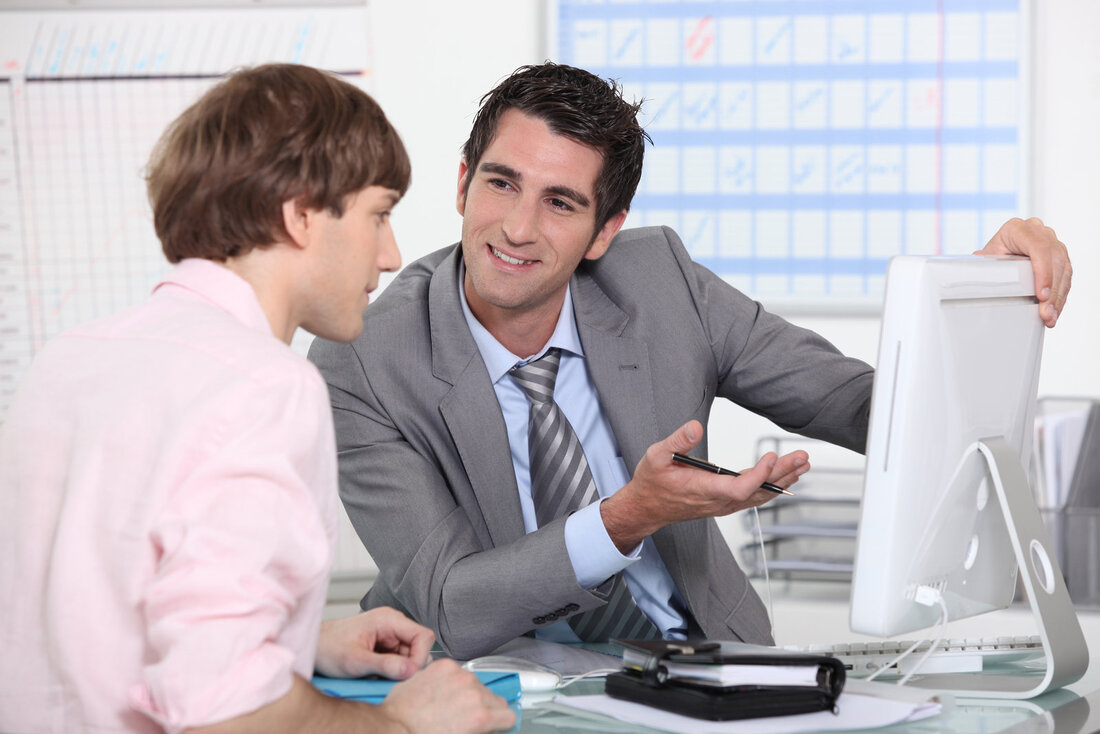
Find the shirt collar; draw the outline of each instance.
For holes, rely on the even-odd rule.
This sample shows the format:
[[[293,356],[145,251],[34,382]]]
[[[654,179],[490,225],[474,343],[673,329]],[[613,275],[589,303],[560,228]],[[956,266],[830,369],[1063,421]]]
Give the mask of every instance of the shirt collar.
[[[271,326],[251,284],[225,266],[210,260],[198,258],[188,258],[177,264],[153,290],[154,294],[163,288],[167,290],[176,287],[186,290],[211,303],[232,315],[249,328],[274,336]]]
[[[473,314],[466,299],[464,285],[465,267],[461,262],[458,271],[458,291],[464,316],[488,371],[491,380],[494,384],[518,363],[525,363],[541,357],[549,348],[556,347],[564,351],[583,357],[584,353],[576,325],[571,293],[571,286],[567,285],[564,301],[553,333],[547,342],[536,354],[526,357],[515,355],[503,346],[477,319]]]

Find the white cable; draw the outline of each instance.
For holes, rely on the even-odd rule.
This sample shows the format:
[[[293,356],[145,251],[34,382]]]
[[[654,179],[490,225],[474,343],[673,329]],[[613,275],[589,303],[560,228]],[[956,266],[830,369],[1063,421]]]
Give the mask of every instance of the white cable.
[[[772,627],[772,633],[773,639],[777,639],[776,626],[776,622],[774,613],[772,592],[770,586],[770,579],[761,524],[756,505],[752,509],[755,526],[755,533],[760,549],[760,556],[763,567],[767,600],[767,604],[769,617]]]
[[[932,587],[923,586],[918,589],[915,600],[925,605],[938,604],[942,610],[941,618],[938,624],[938,635],[912,669],[898,681],[897,685],[904,685],[919,669],[937,648],[944,638],[949,614],[941,593]],[[908,648],[886,664],[863,680],[872,681],[885,671],[892,669],[908,656],[919,646],[929,639],[924,638],[916,641]]]
[[[918,646],[926,640],[921,639],[914,642],[911,646],[888,663],[882,666],[876,671],[863,679],[869,681],[873,680],[885,671],[889,670],[910,654]]]
[[[580,675],[574,676],[567,679],[557,686],[556,690],[559,690],[576,682],[587,678],[602,677],[612,673],[621,672],[622,668],[604,668],[602,669],[597,669],[586,672]]]
[[[939,604],[942,610],[942,615],[940,623],[938,627],[938,634],[935,640],[913,668],[903,678],[898,681],[897,685],[904,685],[920,668],[941,643],[945,635],[949,615],[948,610],[941,594],[936,590],[934,595],[935,602]]]

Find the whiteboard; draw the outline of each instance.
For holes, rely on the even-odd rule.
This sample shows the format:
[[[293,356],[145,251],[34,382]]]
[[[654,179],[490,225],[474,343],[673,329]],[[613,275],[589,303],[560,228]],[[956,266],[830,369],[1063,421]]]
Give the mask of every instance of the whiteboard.
[[[169,267],[154,232],[142,172],[156,139],[171,120],[230,69],[270,61],[303,63],[338,72],[361,87],[369,88],[372,70],[365,4],[339,6],[297,7],[90,10],[34,12],[0,10],[0,421],[36,351],[54,334],[143,300]]]
[[[772,305],[874,312],[881,304],[887,261],[895,254],[961,254],[980,249],[1002,223],[1020,212],[1026,198],[1028,0],[899,0],[883,4],[837,0],[765,0],[628,2],[591,0],[558,0],[550,10],[554,59],[622,82],[628,98],[645,99],[641,120],[653,139],[627,226],[667,224],[679,231],[693,257],[742,290]]]

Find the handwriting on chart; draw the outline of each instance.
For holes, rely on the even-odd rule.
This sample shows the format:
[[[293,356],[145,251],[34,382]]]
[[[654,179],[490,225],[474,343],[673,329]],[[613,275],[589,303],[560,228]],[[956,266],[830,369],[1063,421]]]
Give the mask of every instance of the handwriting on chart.
[[[942,93],[935,80],[877,79],[873,80],[737,81],[709,81],[685,82],[678,85],[651,85],[650,93],[649,125],[657,127],[674,127],[678,122],[685,129],[719,129],[731,131],[803,131],[798,139],[837,140],[835,133],[912,128],[933,128],[938,126]]]
[[[715,26],[713,17],[705,16],[698,21],[688,36],[685,43],[685,49],[690,59],[697,62],[704,58],[708,50],[713,46],[715,38]]]
[[[846,146],[739,146],[731,145],[718,148],[718,193],[733,194],[897,193],[904,189],[903,146],[877,146],[871,150],[859,145]]]

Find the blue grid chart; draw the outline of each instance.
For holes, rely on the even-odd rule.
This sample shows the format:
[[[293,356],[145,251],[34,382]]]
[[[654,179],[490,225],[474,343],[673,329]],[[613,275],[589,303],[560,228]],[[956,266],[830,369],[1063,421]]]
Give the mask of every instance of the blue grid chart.
[[[557,0],[558,60],[621,82],[628,98],[643,99],[642,122],[654,140],[627,226],[667,224],[679,231],[694,258],[752,296],[778,301],[879,303],[889,257],[898,254],[965,254],[981,248],[1002,222],[1019,213],[1023,184],[1022,71],[1026,49],[1021,0],[899,0],[889,3],[843,0],[764,0],[619,2]]]

